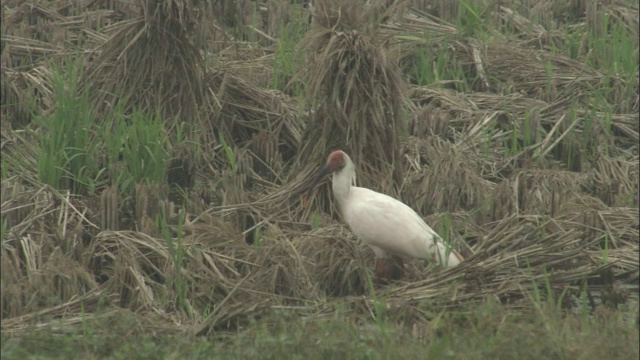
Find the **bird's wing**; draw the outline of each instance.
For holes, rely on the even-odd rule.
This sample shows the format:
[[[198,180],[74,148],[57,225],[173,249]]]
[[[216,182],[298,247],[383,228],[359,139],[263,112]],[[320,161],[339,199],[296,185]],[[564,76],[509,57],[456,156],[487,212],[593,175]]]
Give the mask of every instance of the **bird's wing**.
[[[372,246],[378,247],[393,254],[409,257],[417,257],[431,259],[434,251],[433,246],[439,237],[412,209],[403,203],[391,197],[365,188],[354,187],[350,189],[349,199],[345,202],[343,213],[345,220],[355,234],[363,241]]]

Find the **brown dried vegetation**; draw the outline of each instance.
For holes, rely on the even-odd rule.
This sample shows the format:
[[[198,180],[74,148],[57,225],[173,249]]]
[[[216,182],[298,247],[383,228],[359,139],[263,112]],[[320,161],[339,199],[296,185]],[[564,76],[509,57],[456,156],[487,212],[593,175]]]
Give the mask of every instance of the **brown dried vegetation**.
[[[33,166],[32,171],[3,177],[2,188],[1,311],[3,332],[24,332],[30,322],[57,319],[61,328],[77,326],[81,318],[108,316],[124,309],[139,317],[141,329],[172,333],[204,334],[243,326],[248,318],[280,307],[311,315],[329,312],[336,297],[366,318],[375,311],[368,280],[374,255],[341,224],[327,186],[315,190],[309,208],[301,208],[300,196],[329,151],[341,147],[357,162],[360,185],[398,196],[417,211],[467,259],[461,266],[446,271],[428,268],[421,262],[406,263],[407,279],[386,289],[386,301],[394,311],[410,314],[415,323],[429,318],[415,307],[425,299],[446,309],[477,303],[490,296],[513,306],[548,280],[555,291],[566,289],[574,297],[583,289],[608,288],[638,281],[639,228],[638,209],[638,81],[602,74],[596,68],[550,51],[566,31],[581,27],[606,32],[595,13],[605,11],[637,36],[638,8],[597,1],[488,1],[485,8],[497,24],[510,24],[517,38],[496,35],[487,41],[460,34],[454,24],[457,1],[368,2],[337,0],[316,1],[314,10],[279,1],[216,2],[214,6],[196,0],[59,2],[53,1],[5,1],[2,6],[2,161],[17,156]],[[201,152],[174,143],[171,181],[185,188],[181,201],[172,200],[167,184],[155,187],[137,184],[133,202],[123,202],[113,185],[103,185],[93,195],[79,196],[38,183],[35,157],[28,144],[44,134],[31,120],[33,108],[44,114],[55,109],[49,64],[75,53],[86,68],[81,85],[90,91],[96,121],[109,121],[99,116],[120,102],[126,110],[160,111],[170,130],[182,122],[197,131]],[[260,86],[270,81],[280,21],[295,12],[309,13],[311,23],[298,48],[307,57],[298,80],[304,85],[306,101]],[[422,51],[434,51],[448,47],[451,62],[469,79],[470,91],[460,91],[453,80],[421,86],[407,73]],[[163,212],[169,214],[170,237],[181,240],[183,253],[179,260],[154,219]],[[220,152],[221,133],[232,150],[236,168]],[[614,89],[603,104],[594,102],[594,93],[604,86]],[[614,114],[606,119],[598,106],[606,106]],[[177,226],[178,210],[186,214],[184,224]],[[257,26],[246,14],[259,13]],[[417,41],[427,33],[433,42]],[[545,20],[531,25],[532,17]]]

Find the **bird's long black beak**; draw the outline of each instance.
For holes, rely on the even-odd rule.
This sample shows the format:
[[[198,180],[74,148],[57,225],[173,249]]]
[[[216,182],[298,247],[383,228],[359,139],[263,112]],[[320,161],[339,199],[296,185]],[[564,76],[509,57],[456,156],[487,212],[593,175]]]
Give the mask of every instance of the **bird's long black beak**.
[[[330,173],[329,168],[328,166],[324,166],[318,173],[312,182],[306,193],[304,194],[303,199],[303,207],[306,208],[308,204],[308,199],[311,193],[318,183],[326,176]]]
[[[318,183],[326,176],[330,173],[329,168],[328,166],[324,166],[318,173],[314,179],[309,189],[309,192],[313,190]]]

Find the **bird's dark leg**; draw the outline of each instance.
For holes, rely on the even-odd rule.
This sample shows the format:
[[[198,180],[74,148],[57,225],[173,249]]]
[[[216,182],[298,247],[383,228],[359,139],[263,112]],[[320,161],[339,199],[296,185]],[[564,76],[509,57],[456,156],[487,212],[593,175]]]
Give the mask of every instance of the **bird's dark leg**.
[[[394,281],[401,280],[403,276],[404,272],[402,264],[404,263],[401,258],[394,257],[393,259],[389,259],[385,262],[384,271],[384,278],[387,283]]]
[[[375,266],[375,284],[376,288],[380,288],[382,285],[386,285],[393,281],[401,279],[404,273],[402,266],[402,259],[398,258],[377,258]]]
[[[394,263],[392,259],[389,259],[385,261],[384,274],[384,279],[386,284],[389,284],[392,279],[393,281],[394,267]]]
[[[376,289],[380,288],[382,284],[382,278],[386,277],[386,271],[387,261],[383,258],[376,258],[374,277],[375,285]]]
[[[398,258],[393,259],[396,261],[389,261],[388,271],[387,275],[388,279],[396,281],[401,280],[404,274],[403,263],[403,259],[398,257]]]

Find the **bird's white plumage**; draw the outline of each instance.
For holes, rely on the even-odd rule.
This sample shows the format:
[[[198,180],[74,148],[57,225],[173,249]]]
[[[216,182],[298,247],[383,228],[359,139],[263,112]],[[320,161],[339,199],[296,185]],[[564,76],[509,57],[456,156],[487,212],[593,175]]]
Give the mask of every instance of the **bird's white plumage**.
[[[420,216],[407,205],[387,195],[364,188],[354,186],[355,182],[355,167],[348,156],[343,153],[344,165],[341,169],[334,172],[333,179],[333,191],[344,219],[354,234],[373,249],[377,257],[382,258],[387,257],[391,254],[403,257],[410,257],[426,259],[451,267],[459,264],[462,259],[455,251],[447,250],[440,236],[426,224]]]

